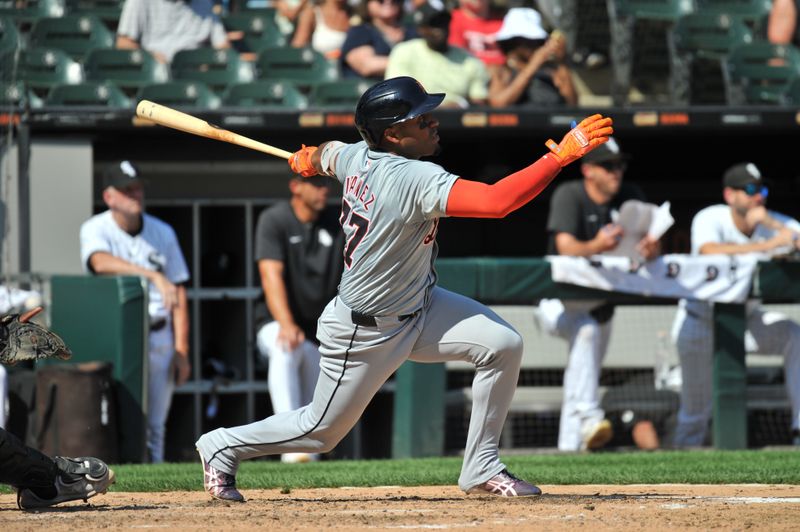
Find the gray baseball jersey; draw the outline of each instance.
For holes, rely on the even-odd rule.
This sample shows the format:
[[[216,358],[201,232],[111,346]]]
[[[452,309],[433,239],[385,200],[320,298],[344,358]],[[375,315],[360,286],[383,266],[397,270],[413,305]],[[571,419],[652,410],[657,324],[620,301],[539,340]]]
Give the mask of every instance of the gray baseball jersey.
[[[420,309],[436,279],[432,264],[437,254],[436,234],[439,218],[444,216],[450,189],[458,177],[434,163],[412,160],[389,153],[369,150],[365,142],[341,146],[336,161],[336,177],[343,186],[342,214],[340,220],[346,236],[344,254],[345,268],[339,287],[339,297],[351,308],[368,315],[391,316],[410,314]]]

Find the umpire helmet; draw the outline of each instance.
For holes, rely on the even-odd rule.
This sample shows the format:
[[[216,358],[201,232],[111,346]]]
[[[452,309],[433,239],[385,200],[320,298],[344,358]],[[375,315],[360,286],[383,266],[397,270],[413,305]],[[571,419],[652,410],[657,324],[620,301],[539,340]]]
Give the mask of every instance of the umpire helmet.
[[[369,88],[360,98],[356,107],[355,118],[355,124],[361,136],[366,142],[370,148],[378,148],[384,131],[390,126],[422,115],[436,108],[445,97],[444,93],[428,94],[419,82],[413,78],[406,76],[402,76],[386,80],[378,83]]]

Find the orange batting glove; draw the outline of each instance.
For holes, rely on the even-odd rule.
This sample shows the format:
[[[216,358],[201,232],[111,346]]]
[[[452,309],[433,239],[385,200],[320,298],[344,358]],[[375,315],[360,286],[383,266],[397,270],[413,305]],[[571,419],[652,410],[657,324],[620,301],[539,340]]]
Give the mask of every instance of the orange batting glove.
[[[302,145],[302,148],[298,151],[292,154],[288,160],[291,169],[294,173],[299,174],[304,177],[309,177],[319,174],[311,161],[311,155],[319,149],[315,146],[308,146]]]
[[[548,139],[546,145],[562,167],[566,166],[607,141],[609,136],[613,133],[612,119],[599,114],[595,114],[583,120],[569,131],[558,145],[553,139]]]

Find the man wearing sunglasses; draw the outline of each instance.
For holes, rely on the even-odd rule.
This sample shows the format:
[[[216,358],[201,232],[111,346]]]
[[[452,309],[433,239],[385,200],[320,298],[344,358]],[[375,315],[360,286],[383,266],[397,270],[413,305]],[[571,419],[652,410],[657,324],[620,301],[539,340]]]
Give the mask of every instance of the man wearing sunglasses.
[[[540,302],[537,314],[539,321],[549,333],[567,340],[569,347],[568,359],[563,381],[564,395],[559,428],[558,447],[561,451],[595,450],[603,446],[613,437],[612,426],[601,407],[598,389],[601,366],[608,346],[614,309],[612,304],[602,301],[563,301],[556,299],[545,299]],[[622,182],[628,156],[621,152],[619,145],[614,138],[583,157],[580,167],[583,178],[561,184],[552,195],[547,228],[549,233],[548,254],[587,257],[615,251],[624,232],[620,226],[612,222],[612,211],[619,208],[626,200],[644,200],[644,193],[637,185]],[[643,260],[651,260],[660,253],[659,242],[646,236],[639,242],[637,250]]]
[[[698,212],[693,219],[691,229],[691,254],[734,254],[759,253],[767,257],[797,250],[800,223],[782,214],[767,210],[765,206],[769,188],[755,164],[748,162],[734,165],[725,172],[723,180],[723,198],[725,203],[707,207]],[[680,448],[705,445],[711,415],[712,397],[713,307],[709,302],[684,300],[680,302],[672,333],[680,358],[682,370],[682,388],[674,444]],[[779,353],[785,356],[785,380],[791,404],[793,444],[800,445],[798,430],[800,423],[800,326],[781,313],[762,310],[756,300],[747,304],[747,329],[745,337],[746,351],[753,353]]]

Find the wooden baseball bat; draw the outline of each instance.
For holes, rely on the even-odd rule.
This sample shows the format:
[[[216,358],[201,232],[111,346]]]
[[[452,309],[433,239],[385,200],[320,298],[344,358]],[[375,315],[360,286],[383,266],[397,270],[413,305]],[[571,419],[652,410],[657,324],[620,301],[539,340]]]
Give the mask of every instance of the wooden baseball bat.
[[[251,149],[286,159],[290,157],[292,153],[258,141],[219,127],[193,116],[148,100],[141,100],[136,107],[136,113],[138,117],[146,119],[160,125],[192,134],[238,145]]]

